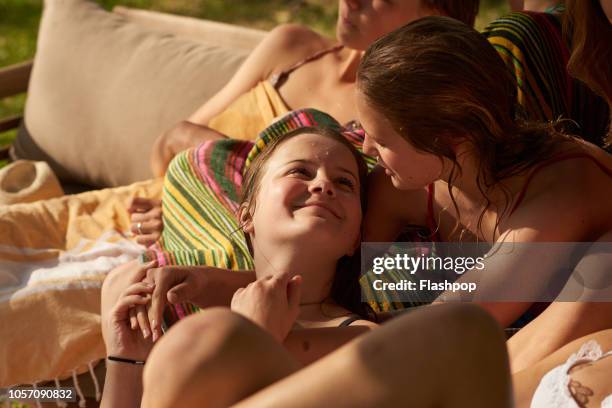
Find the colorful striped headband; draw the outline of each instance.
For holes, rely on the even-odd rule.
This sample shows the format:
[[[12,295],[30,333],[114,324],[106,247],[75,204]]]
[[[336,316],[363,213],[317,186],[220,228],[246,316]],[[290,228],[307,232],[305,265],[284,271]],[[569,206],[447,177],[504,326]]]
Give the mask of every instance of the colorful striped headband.
[[[329,115],[316,109],[309,108],[297,110],[290,112],[273,123],[260,133],[248,155],[245,164],[247,168],[254,159],[270,142],[270,141],[298,128],[324,126],[338,129],[339,131],[343,131],[344,129],[339,122]]]

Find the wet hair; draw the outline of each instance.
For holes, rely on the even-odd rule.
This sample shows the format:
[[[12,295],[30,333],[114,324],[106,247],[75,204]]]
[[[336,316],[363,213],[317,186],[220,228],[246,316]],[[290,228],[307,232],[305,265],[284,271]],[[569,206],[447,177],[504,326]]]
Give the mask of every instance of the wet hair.
[[[351,152],[357,164],[360,189],[360,198],[362,214],[366,211],[367,164],[361,154],[343,135],[341,129],[329,126],[317,126],[315,127],[301,127],[286,133],[271,140],[266,146],[255,158],[247,169],[244,175],[239,206],[250,214],[254,212],[262,178],[266,170],[266,164],[278,147],[286,141],[303,134],[317,134],[334,140],[345,146]],[[365,318],[370,318],[370,308],[361,301],[360,270],[359,253],[351,257],[345,256],[339,259],[337,266],[330,293],[330,297],[339,305]],[[245,233],[250,253],[255,254],[249,236]]]
[[[473,26],[479,10],[480,0],[424,0],[424,4],[433,9],[436,10],[444,15],[454,18],[468,25]]]
[[[457,161],[455,146],[467,141],[477,161],[478,176],[476,182],[487,203],[479,218],[477,227],[480,232],[485,211],[493,204],[487,195],[491,187],[499,186],[506,196],[505,208],[497,208],[498,219],[493,234],[497,231],[500,220],[509,210],[511,195],[499,182],[504,179],[524,172],[551,155],[563,138],[557,137],[558,133],[551,124],[529,124],[515,119],[516,105],[516,84],[513,76],[489,42],[473,28],[447,17],[433,16],[415,21],[379,39],[366,51],[358,71],[357,85],[367,104],[387,118],[396,132],[417,149],[449,160],[453,165],[448,178],[448,190],[455,209],[460,217],[460,213],[452,192],[453,181],[461,174],[461,167]]]
[[[563,27],[564,33],[571,45],[571,54],[568,63],[568,70],[571,75],[583,82],[596,93],[605,99],[612,109],[612,47],[610,43],[612,36],[612,26],[601,5],[599,0],[565,0],[566,9]],[[612,130],[610,127],[605,142],[606,146],[612,146]]]

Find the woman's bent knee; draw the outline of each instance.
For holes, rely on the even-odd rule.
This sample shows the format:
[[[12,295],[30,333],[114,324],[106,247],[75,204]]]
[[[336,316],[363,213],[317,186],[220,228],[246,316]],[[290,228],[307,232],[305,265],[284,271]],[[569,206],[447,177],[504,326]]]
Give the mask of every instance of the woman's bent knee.
[[[283,348],[270,335],[248,320],[226,309],[213,308],[188,317],[171,328],[160,340],[153,350],[146,365],[144,375],[145,391],[154,389],[158,400],[160,393],[175,403],[178,397],[188,404],[195,404],[201,406],[226,406],[243,398],[288,374],[288,369],[281,365]]]

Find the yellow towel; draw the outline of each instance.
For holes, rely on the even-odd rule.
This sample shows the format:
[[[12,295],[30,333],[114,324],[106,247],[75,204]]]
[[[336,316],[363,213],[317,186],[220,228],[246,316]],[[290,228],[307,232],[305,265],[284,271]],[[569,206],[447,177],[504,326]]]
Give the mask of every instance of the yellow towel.
[[[77,373],[87,371],[88,364],[104,357],[104,347],[100,330],[100,290],[103,279],[112,268],[138,256],[144,248],[134,243],[129,233],[128,205],[134,195],[159,199],[161,195],[162,180],[152,180],[123,187],[96,191],[26,204],[0,206],[0,309],[1,332],[0,337],[0,387],[68,377],[74,369]],[[275,118],[286,113],[288,109],[275,88],[266,80],[239,98],[222,113],[211,121],[210,127],[233,138],[253,139]]]
[[[249,91],[241,96],[236,100],[223,112],[214,118],[209,123],[209,127],[231,138],[245,140],[254,140],[260,132],[266,128],[274,119],[288,112],[289,110],[282,98],[274,87],[267,81],[262,81]]]
[[[68,377],[74,369],[77,373],[88,371],[88,364],[104,357],[105,353],[100,328],[100,290],[103,279],[111,269],[138,256],[145,249],[134,242],[129,231],[130,223],[127,208],[134,195],[159,199],[161,195],[162,180],[157,179],[117,188],[94,191],[31,203],[0,206],[0,332],[0,387]]]

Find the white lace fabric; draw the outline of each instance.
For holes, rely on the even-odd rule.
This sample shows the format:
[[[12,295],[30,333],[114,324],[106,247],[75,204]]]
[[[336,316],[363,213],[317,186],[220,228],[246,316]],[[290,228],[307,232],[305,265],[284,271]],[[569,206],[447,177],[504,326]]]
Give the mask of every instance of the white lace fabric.
[[[594,362],[612,353],[612,350],[604,354],[599,344],[596,341],[592,340],[584,344],[577,353],[571,355],[565,363],[556,367],[547,373],[542,379],[535,392],[530,405],[531,408],[580,408],[570,392],[569,385],[571,379],[569,373],[572,367],[583,362]],[[612,395],[608,395],[601,403],[601,408],[612,408]]]

